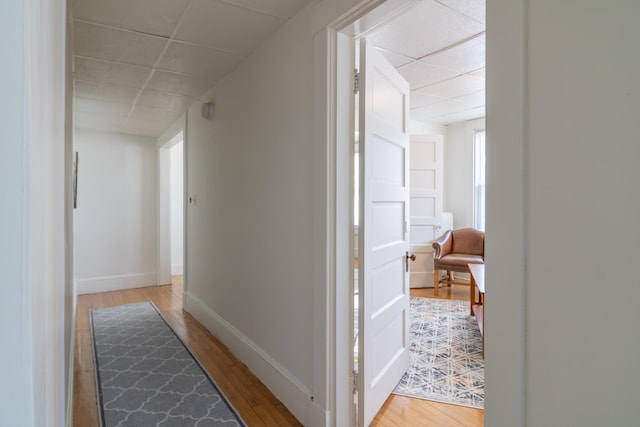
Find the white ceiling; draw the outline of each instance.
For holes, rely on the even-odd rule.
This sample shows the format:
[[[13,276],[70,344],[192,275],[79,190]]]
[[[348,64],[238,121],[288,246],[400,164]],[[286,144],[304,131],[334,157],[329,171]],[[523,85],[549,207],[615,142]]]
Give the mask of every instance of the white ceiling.
[[[157,136],[172,122],[203,92],[228,73],[265,38],[312,0],[74,0],[74,53],[75,127],[151,136]],[[411,84],[411,114],[413,119],[445,124],[484,116],[484,0],[421,0],[404,13],[367,35]]]
[[[157,136],[170,124],[203,92],[231,70],[265,38],[312,0],[74,0],[74,55],[75,127],[151,136]]]
[[[415,120],[446,125],[457,122],[485,116],[485,0],[421,0],[396,17],[366,35],[408,81],[411,88],[411,118]]]

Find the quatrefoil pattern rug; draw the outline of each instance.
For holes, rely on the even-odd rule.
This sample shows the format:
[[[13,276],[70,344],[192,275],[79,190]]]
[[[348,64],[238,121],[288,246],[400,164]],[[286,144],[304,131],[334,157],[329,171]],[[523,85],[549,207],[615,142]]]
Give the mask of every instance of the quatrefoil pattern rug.
[[[484,408],[484,362],[482,354],[482,338],[475,319],[469,317],[469,301],[460,301],[410,297],[410,367],[393,393],[407,396],[477,408]]]
[[[243,421],[213,381],[160,315],[156,308],[148,302],[94,310],[90,312],[94,350],[94,356],[97,367],[98,397],[102,427],[144,427],[148,426],[177,427],[246,426]]]

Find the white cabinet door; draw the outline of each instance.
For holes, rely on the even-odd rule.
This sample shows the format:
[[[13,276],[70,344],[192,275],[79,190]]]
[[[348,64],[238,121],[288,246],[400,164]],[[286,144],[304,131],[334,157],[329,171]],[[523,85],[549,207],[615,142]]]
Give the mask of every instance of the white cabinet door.
[[[409,281],[405,266],[407,252],[409,248],[409,139],[408,128],[409,106],[409,85],[375,48],[362,38],[360,48],[360,173],[361,179],[360,196],[359,301],[358,414],[359,425],[368,425],[409,367],[409,337],[408,333]]]

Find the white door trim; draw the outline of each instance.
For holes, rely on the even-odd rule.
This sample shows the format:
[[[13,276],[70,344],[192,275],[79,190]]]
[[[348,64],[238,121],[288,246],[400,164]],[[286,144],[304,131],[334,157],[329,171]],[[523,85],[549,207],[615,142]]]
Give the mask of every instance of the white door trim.
[[[384,19],[419,0],[371,0],[352,7],[353,2],[339,1],[325,1],[318,4],[312,15],[312,31],[314,35],[314,59],[316,72],[314,76],[314,91],[317,100],[314,112],[316,147],[315,157],[318,165],[314,187],[318,198],[313,202],[326,206],[326,219],[319,217],[314,223],[314,237],[324,237],[325,247],[314,242],[314,271],[326,271],[322,284],[314,282],[314,324],[314,343],[328,343],[327,348],[317,344],[314,354],[320,362],[326,354],[326,365],[318,362],[314,374],[314,386],[317,396],[321,393],[327,400],[326,422],[322,425],[333,426],[354,425],[355,416],[353,412],[352,379],[348,362],[354,353],[349,331],[352,308],[353,263],[351,259],[353,252],[353,232],[351,222],[353,215],[352,173],[350,169],[353,163],[351,152],[352,130],[341,121],[351,115],[350,96],[340,96],[344,86],[339,82],[345,73],[351,73],[351,51],[343,44],[351,37],[338,37],[339,32],[355,34],[355,23],[367,13],[378,6],[378,19]],[[317,230],[322,225],[323,231]]]
[[[527,366],[526,361],[526,264],[527,224],[526,220],[527,180],[527,49],[527,0],[488,0],[486,13],[488,26],[486,66],[488,71],[486,79],[486,131],[491,143],[487,145],[487,165],[486,222],[485,259],[487,264],[485,280],[492,296],[487,301],[486,309],[490,314],[485,325],[488,332],[485,341],[485,421],[486,425],[527,425],[525,392]]]
[[[157,179],[157,222],[158,226],[157,247],[157,286],[171,284],[171,244],[170,221],[170,201],[168,196],[170,192],[170,148],[182,141],[186,139],[184,130],[181,126],[166,142],[159,141],[157,151],[158,172]],[[186,152],[186,144],[183,144],[184,149]],[[186,157],[183,161],[186,163]]]
[[[525,110],[526,0],[487,0],[487,17],[492,29],[487,35],[487,67],[491,70],[487,75],[487,131],[494,146],[487,149],[488,168],[491,168],[491,153],[492,149],[513,153],[514,162],[492,170],[487,179],[488,192],[486,202],[488,235],[485,252],[488,260],[495,266],[487,269],[487,281],[506,292],[491,301],[487,308],[493,313],[489,328],[495,328],[495,333],[487,337],[485,344],[487,359],[485,374],[487,381],[485,418],[487,425],[525,425],[525,315],[526,303],[524,269],[525,242],[524,197],[526,190],[525,161],[526,157],[525,124]],[[348,114],[348,107],[337,102],[336,68],[345,58],[338,54],[336,33],[354,22],[378,4],[391,4],[382,0],[364,3],[349,11],[350,1],[333,17],[330,9],[339,7],[336,2],[322,1],[311,25],[316,38],[315,48],[316,68],[323,70],[313,81],[318,98],[315,113],[319,117],[317,138],[329,155],[325,164],[327,197],[329,218],[327,222],[327,261],[330,266],[327,278],[327,299],[316,299],[316,307],[327,305],[327,337],[330,344],[328,394],[330,398],[328,425],[350,425],[349,414],[337,403],[350,388],[350,376],[339,377],[336,367],[340,360],[348,356],[350,344],[342,342],[348,321],[336,308],[348,303],[349,294],[343,285],[349,282],[349,270],[336,268],[339,255],[349,252],[349,244],[337,238],[336,231],[350,222],[349,209],[342,205],[351,202],[340,195],[336,189],[348,186],[350,182],[336,166],[338,158],[348,155],[348,145],[338,143],[344,136],[337,132],[335,126],[340,114]],[[494,198],[501,198],[500,207],[510,206],[508,214],[492,211]],[[493,242],[505,242],[519,241],[523,244],[515,247],[499,247]],[[502,289],[500,275],[508,278],[509,288]],[[523,310],[511,310],[511,305],[516,305]],[[501,20],[492,21],[493,16],[503,16]],[[341,13],[345,13],[341,19],[332,20]],[[498,299],[504,304],[500,308]]]

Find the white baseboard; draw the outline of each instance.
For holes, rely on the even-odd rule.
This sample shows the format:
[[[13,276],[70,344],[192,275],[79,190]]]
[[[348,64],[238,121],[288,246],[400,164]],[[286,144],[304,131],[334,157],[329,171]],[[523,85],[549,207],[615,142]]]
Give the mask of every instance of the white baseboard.
[[[309,426],[326,426],[327,413],[324,409],[317,406],[313,401],[312,391],[264,351],[254,342],[239,331],[196,296],[188,292],[185,301],[184,309],[195,318],[223,343],[227,346],[234,356],[244,363],[256,377],[266,385],[270,390],[302,424]]]
[[[171,275],[183,275],[184,270],[183,268],[183,264],[172,264],[171,269]]]
[[[433,271],[429,272],[411,272],[410,277],[410,288],[434,288]]]
[[[331,426],[331,420],[329,411],[325,410],[313,402],[310,406],[309,423],[304,425],[308,425],[312,427],[327,427]]]
[[[88,278],[81,279],[77,279],[77,295],[106,292],[157,285],[156,272],[149,272],[147,273],[138,273]]]

